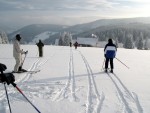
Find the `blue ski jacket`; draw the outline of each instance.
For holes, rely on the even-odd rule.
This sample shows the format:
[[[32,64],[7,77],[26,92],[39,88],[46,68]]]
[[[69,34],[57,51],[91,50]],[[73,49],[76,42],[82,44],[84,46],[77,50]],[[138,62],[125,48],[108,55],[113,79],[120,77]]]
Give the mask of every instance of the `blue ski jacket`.
[[[117,49],[116,45],[112,43],[108,43],[108,45],[107,43],[104,49],[104,53],[106,58],[115,58],[117,50]]]

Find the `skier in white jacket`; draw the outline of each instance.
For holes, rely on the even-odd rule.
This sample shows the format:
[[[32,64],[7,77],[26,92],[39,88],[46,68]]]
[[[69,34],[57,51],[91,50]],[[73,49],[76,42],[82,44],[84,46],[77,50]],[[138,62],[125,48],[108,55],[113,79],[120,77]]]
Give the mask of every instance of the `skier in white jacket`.
[[[13,57],[15,58],[16,62],[14,69],[14,72],[19,72],[20,71],[19,68],[21,66],[22,60],[22,54],[26,54],[26,52],[22,50],[21,50],[20,46],[20,42],[21,38],[20,34],[18,34],[17,33],[16,38],[13,45]]]

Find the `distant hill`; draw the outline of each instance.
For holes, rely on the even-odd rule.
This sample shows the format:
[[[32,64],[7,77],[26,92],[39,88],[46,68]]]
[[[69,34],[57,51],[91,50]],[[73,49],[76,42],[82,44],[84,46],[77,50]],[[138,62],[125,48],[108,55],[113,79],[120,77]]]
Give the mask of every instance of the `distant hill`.
[[[142,17],[140,18],[132,18],[116,19],[102,19],[98,20],[88,23],[83,24],[79,24],[72,26],[69,27],[63,30],[69,31],[75,34],[76,34],[86,31],[102,26],[115,25],[119,25],[133,23],[141,23],[150,24],[150,17]]]
[[[92,32],[93,33],[97,33],[97,34],[103,31],[103,32],[107,31],[108,32],[112,30],[117,28],[118,29],[122,27],[124,27],[127,29],[139,29],[139,33],[143,28],[143,32],[148,32],[150,21],[150,17],[145,17],[141,18],[134,18],[116,19],[102,19],[88,23],[73,25],[75,26],[69,26],[46,24],[35,24],[27,26],[24,27],[8,35],[10,41],[11,40],[12,40],[17,33],[19,33],[24,37],[23,40],[26,43],[28,43],[35,39],[37,35],[41,36],[40,34],[44,33],[45,32],[49,32],[54,35],[50,35],[49,38],[46,38],[42,37],[46,40],[44,42],[47,44],[54,44],[55,40],[55,39],[59,38],[60,33],[61,31],[61,33],[65,31],[67,32],[71,32],[74,38],[78,37],[76,36],[91,37]],[[101,34],[98,35],[101,37]]]
[[[16,34],[19,34],[17,33],[21,34],[22,38],[23,36],[22,42],[27,43],[31,42],[35,37],[36,39],[36,36],[42,33],[47,31],[52,32],[58,32],[63,29],[67,27],[68,26],[59,25],[45,24],[32,24],[34,25],[29,25],[22,28],[12,33],[11,33],[8,35],[9,39],[9,40],[13,40]]]
[[[99,40],[104,41],[108,38],[121,38],[121,34],[123,38],[123,35],[129,34],[133,34],[134,38],[133,36],[134,40],[140,33],[141,32],[143,33],[144,37],[144,38],[149,37],[150,39],[150,24],[136,23],[129,23],[127,24],[113,25],[101,26],[91,30],[80,33],[74,36],[75,37],[92,37],[91,34],[94,34],[98,36]]]
[[[104,41],[108,39],[109,38],[118,38],[118,39],[122,44],[124,40],[123,38],[126,38],[126,35],[130,34],[133,35],[133,40],[136,41],[136,40],[142,31],[143,36],[144,40],[146,38],[150,38],[150,17],[146,17],[144,18],[135,18],[117,19],[105,19],[99,20],[92,22],[84,24],[77,25],[67,28],[68,30],[73,32],[73,30],[77,32],[75,34],[74,32],[73,38],[82,37],[92,37],[92,34],[96,34],[98,37],[100,41]],[[123,32],[124,34],[121,33]]]

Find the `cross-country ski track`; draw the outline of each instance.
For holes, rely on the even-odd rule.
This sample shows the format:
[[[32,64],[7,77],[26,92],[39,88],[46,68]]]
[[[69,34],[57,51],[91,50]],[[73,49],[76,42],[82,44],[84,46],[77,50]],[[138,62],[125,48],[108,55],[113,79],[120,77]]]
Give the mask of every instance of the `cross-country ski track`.
[[[99,66],[99,72],[94,72],[94,65],[91,65],[91,60],[80,50],[76,50],[72,48],[65,49],[62,47],[61,49],[52,53],[50,57],[42,58],[35,58],[30,65],[28,69],[31,73],[30,72],[19,74],[14,74],[16,78],[16,83],[23,91],[30,100],[34,102],[34,97],[39,98],[48,99],[53,102],[67,101],[71,103],[74,102],[80,104],[77,106],[81,106],[78,111],[81,113],[144,113],[142,106],[140,102],[137,94],[129,89],[127,87],[120,79],[118,74],[114,73],[106,73],[101,70],[101,66]],[[54,63],[53,59],[58,58],[59,53],[56,52],[61,52],[62,54],[66,54],[66,63],[61,65],[68,70],[64,76],[65,77],[56,77],[55,79],[51,78],[38,80],[33,79],[38,75],[42,75],[42,71],[44,70],[43,66],[48,65],[48,63]],[[19,92],[15,91],[11,85],[7,87],[9,96],[10,96],[10,101],[25,101],[19,93]],[[1,84],[0,91],[0,100],[1,106],[1,111],[8,113],[8,108],[4,88]],[[81,74],[78,69],[77,66],[81,66],[80,71],[83,73]],[[47,113],[51,113],[51,110],[47,110]],[[39,70],[39,72],[35,73],[33,72]],[[82,65],[78,65],[79,61]],[[49,68],[55,68],[54,66]],[[47,73],[51,75],[51,72]],[[111,107],[112,109],[108,109]],[[109,103],[109,107],[108,104],[106,104]],[[104,81],[101,80],[106,80]]]

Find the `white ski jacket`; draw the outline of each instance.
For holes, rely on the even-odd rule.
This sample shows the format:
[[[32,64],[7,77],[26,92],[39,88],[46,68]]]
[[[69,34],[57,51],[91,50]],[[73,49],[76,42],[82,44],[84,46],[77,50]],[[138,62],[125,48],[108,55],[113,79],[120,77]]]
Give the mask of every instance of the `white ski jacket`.
[[[24,50],[21,50],[19,41],[17,40],[15,40],[13,46],[13,56],[18,59],[21,59],[21,54],[25,53],[22,51]]]

